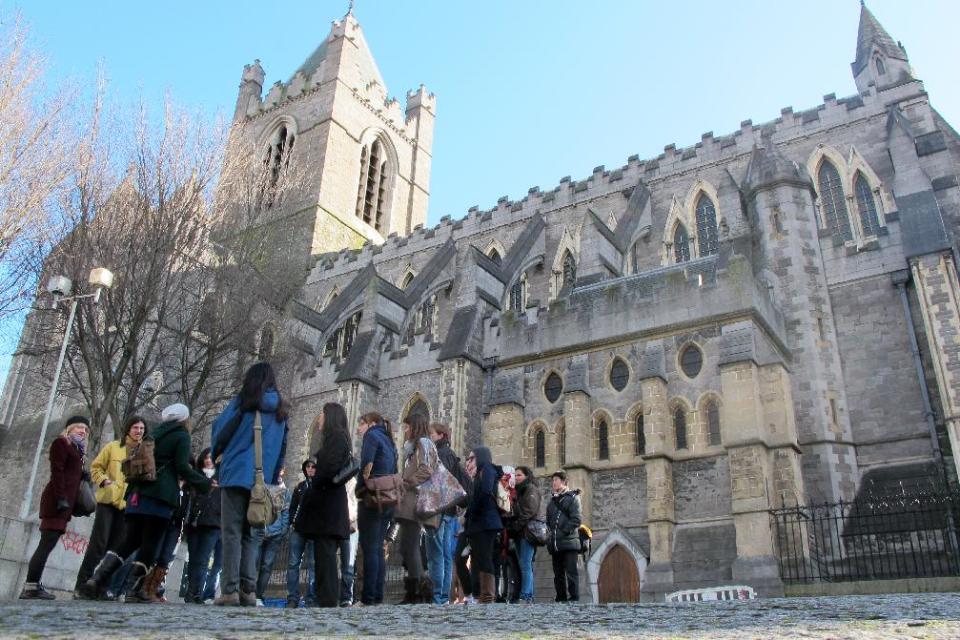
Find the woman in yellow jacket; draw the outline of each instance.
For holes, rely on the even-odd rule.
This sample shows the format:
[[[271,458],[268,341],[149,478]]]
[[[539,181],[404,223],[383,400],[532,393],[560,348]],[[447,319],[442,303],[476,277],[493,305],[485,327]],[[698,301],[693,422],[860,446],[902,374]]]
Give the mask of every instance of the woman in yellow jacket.
[[[140,443],[146,430],[146,422],[141,416],[132,416],[125,422],[123,435],[120,439],[111,441],[103,447],[91,464],[91,476],[96,489],[97,508],[88,546],[78,573],[75,588],[75,597],[80,597],[79,586],[86,582],[107,551],[115,549],[124,537],[124,516],[126,483],[121,468],[121,464],[128,454],[127,448]]]

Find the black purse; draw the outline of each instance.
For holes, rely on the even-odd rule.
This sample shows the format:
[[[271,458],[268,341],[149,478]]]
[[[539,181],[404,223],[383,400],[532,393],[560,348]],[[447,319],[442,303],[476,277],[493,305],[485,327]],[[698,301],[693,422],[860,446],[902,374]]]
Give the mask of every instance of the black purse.
[[[360,470],[360,464],[358,459],[354,456],[352,452],[349,452],[345,463],[330,481],[335,486],[343,486],[351,479],[358,475]]]

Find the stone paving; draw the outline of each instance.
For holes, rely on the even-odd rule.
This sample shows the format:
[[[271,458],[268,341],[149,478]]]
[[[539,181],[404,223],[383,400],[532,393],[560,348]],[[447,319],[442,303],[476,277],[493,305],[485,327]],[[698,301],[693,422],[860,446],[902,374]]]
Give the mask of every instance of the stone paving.
[[[299,639],[332,637],[427,638],[724,638],[815,638],[830,639],[901,638],[960,639],[960,594],[911,594],[901,595],[779,599],[673,605],[529,605],[376,607],[332,610],[230,609],[182,605],[130,605],[68,601],[0,603],[0,638],[66,638],[107,640],[187,638],[221,640],[263,638]]]

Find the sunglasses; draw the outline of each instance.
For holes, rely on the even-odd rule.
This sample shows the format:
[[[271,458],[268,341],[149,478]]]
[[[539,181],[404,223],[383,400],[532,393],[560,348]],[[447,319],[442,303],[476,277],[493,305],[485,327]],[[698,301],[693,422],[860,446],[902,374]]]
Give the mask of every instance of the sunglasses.
[[[475,460],[475,456],[471,455],[466,458],[467,461],[471,461]]]

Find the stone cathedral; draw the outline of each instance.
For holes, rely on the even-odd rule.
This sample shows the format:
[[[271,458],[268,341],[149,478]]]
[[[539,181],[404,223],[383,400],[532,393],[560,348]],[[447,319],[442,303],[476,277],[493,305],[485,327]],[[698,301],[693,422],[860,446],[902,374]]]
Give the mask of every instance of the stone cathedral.
[[[799,111],[787,106],[775,119],[722,135],[707,132],[691,147],[668,146],[655,158],[630,157],[624,165],[530,190],[520,199],[501,198],[494,207],[426,227],[437,98],[422,86],[399,101],[390,97],[358,22],[349,12],[288,80],[266,88],[259,60],[243,68],[232,134],[264,147],[272,161],[309,166],[312,204],[277,217],[290,228],[288,251],[310,256],[310,271],[283,327],[266,327],[271,341],[293,353],[287,392],[295,408],[288,458],[308,454],[310,421],[326,401],[342,402],[352,419],[373,408],[396,422],[412,411],[451,425],[457,452],[485,443],[499,464],[529,464],[541,477],[563,467],[582,494],[585,521],[595,529],[593,551],[583,572],[583,599],[597,598],[603,572],[628,572],[646,600],[679,589],[728,584],[748,584],[764,595],[783,594],[769,512],[784,505],[855,499],[859,494],[955,478],[952,453],[960,443],[960,313],[955,232],[960,226],[960,136],[935,110],[904,49],[863,7],[852,69],[858,93]],[[541,597],[549,591],[549,563],[538,568]]]

